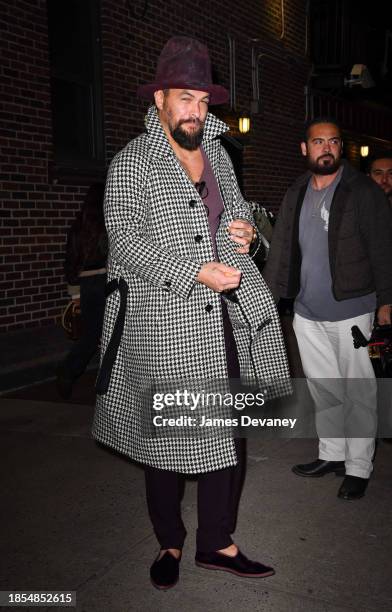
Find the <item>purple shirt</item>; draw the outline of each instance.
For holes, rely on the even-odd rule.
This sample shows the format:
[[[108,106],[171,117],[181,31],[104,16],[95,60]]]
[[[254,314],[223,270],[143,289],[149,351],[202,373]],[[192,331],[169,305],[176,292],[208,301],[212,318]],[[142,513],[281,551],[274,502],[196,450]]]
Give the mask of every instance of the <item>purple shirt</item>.
[[[210,163],[203,149],[201,148],[204,164],[204,169],[198,185],[205,183],[202,187],[199,192],[201,196],[206,210],[215,258],[218,261],[216,242],[216,234],[219,227],[222,212],[224,211],[224,207],[217,179],[214,174]],[[229,379],[240,379],[240,372],[237,349],[230,320],[224,299],[221,296],[221,302],[224,334],[228,375]]]
[[[216,234],[219,227],[221,215],[224,210],[224,206],[218,184],[210,163],[203,149],[201,148],[204,163],[204,167],[202,175],[200,179],[200,183],[205,183],[204,189],[201,192],[203,202],[206,209],[215,258],[218,260],[216,244]]]

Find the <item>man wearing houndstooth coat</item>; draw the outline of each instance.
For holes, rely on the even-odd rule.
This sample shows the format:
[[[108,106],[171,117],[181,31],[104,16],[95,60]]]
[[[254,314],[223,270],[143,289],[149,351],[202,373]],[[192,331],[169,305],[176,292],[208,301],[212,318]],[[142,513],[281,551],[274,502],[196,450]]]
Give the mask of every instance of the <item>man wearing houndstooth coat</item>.
[[[179,562],[185,531],[180,515],[178,473],[199,474],[199,522],[196,563],[206,568],[220,569],[241,575],[262,577],[273,574],[272,568],[248,560],[231,541],[230,534],[233,530],[243,468],[241,443],[230,436],[180,437],[146,434],[145,381],[187,379],[222,380],[233,374],[228,347],[232,347],[241,379],[265,385],[271,397],[279,395],[289,375],[279,321],[273,299],[248,252],[250,243],[255,237],[252,215],[239,190],[231,162],[218,137],[229,128],[208,112],[208,104],[226,102],[227,91],[212,82],[207,48],[193,39],[178,36],[168,41],[160,56],[155,83],[139,87],[139,94],[156,102],[148,110],[145,133],[131,141],[112,161],[106,185],[105,216],[110,245],[108,265],[108,293],[102,342],[101,368],[97,383],[98,395],[93,433],[97,440],[145,465],[148,508],[162,550],[151,569],[151,580],[157,588],[169,588],[177,582]],[[209,166],[223,205],[214,238],[203,198],[196,187],[204,164]],[[231,295],[235,289],[235,299],[222,299],[222,295]],[[228,312],[229,322],[223,320],[223,309]],[[180,119],[174,127],[176,112]]]

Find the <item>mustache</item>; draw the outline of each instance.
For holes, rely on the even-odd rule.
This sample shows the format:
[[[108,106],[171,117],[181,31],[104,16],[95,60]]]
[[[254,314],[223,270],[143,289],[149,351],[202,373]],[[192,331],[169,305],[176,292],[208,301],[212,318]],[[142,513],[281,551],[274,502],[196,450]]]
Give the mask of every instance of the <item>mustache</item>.
[[[333,160],[335,160],[335,157],[330,153],[326,153],[328,154],[324,154],[318,157],[317,160],[318,161],[323,159],[330,158]]]
[[[184,124],[193,124],[199,126],[203,126],[204,124],[204,122],[196,118],[192,118],[188,119],[184,119],[179,121],[178,126],[180,126]]]

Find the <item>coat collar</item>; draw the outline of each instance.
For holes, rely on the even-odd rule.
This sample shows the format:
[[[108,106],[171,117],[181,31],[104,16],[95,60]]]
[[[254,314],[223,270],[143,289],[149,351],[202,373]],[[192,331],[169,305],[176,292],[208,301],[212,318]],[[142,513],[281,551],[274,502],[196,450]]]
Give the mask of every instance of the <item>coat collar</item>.
[[[147,137],[150,153],[154,156],[158,157],[175,154],[166,136],[158,116],[156,107],[153,104],[148,110],[145,122],[147,133]],[[210,113],[208,113],[206,118],[202,145],[204,149],[210,142],[229,129],[227,125]]]

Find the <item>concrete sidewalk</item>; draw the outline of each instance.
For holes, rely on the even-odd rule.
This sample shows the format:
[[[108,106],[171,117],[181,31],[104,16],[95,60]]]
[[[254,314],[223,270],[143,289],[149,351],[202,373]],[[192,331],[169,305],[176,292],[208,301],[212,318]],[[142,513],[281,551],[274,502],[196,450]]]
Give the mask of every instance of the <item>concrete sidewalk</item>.
[[[74,345],[59,324],[45,327],[40,327],[9,332],[0,335],[0,395],[7,394],[12,391],[19,390],[38,383],[55,379],[58,365],[62,362]],[[95,355],[88,366],[88,370],[98,368],[98,355]]]
[[[316,458],[316,442],[311,440],[248,440],[248,468],[235,539],[247,556],[275,566],[276,576],[264,579],[241,579],[226,573],[203,570],[194,566],[196,515],[196,482],[188,481],[183,502],[183,517],[188,531],[179,584],[168,592],[157,592],[149,582],[149,567],[158,548],[145,508],[143,472],[137,465],[96,445],[90,436],[93,406],[84,404],[68,404],[50,401],[54,389],[43,386],[33,400],[27,391],[17,397],[0,399],[0,431],[2,482],[1,590],[73,590],[77,592],[77,610],[89,612],[164,611],[179,609],[189,612],[213,611],[314,612],[389,612],[392,608],[391,554],[392,446],[380,442],[373,477],[364,498],[355,502],[344,502],[335,497],[341,480],[332,475],[316,480],[296,477],[290,470],[292,464]]]
[[[64,358],[73,345],[72,341],[68,339],[65,332],[60,325],[51,325],[51,326],[26,329],[4,333],[0,335],[0,393],[12,389],[17,389],[35,382],[54,378],[58,363]]]

